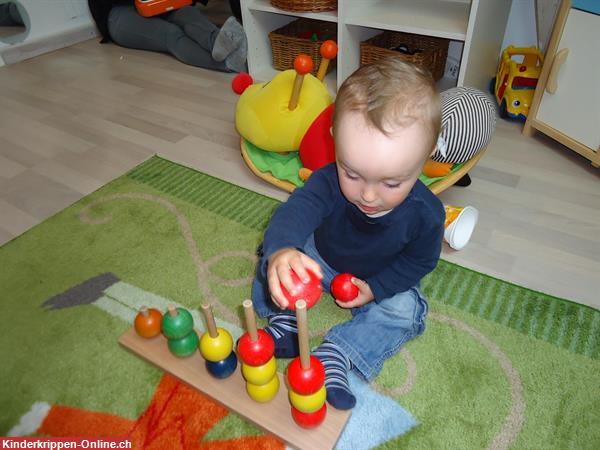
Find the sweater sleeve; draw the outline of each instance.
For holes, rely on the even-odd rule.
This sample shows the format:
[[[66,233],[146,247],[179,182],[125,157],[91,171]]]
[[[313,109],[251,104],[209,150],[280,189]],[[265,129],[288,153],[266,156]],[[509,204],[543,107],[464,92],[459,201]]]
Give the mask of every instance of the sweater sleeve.
[[[443,222],[436,220],[434,224],[430,223],[428,227],[423,229],[416,238],[407,245],[398,259],[380,272],[366,280],[374,294],[376,302],[405,291],[418,284],[422,278],[433,270],[436,266],[440,256],[444,229]]]
[[[310,235],[322,222],[325,217],[330,214],[337,200],[336,191],[339,190],[334,164],[314,172],[304,186],[294,190],[289,199],[276,210],[265,233],[263,245],[263,251],[266,258],[280,249],[289,247],[301,249]]]

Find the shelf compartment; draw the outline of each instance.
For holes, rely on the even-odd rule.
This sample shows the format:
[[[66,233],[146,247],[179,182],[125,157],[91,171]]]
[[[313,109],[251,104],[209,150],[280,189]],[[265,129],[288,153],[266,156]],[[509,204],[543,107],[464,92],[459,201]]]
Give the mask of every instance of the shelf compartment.
[[[272,6],[269,0],[252,0],[247,2],[248,9],[252,11],[259,11],[302,18],[316,19],[319,20],[336,23],[338,22],[338,11],[312,12],[298,12],[286,11]]]
[[[384,31],[384,32],[365,41],[360,43],[360,51],[361,55],[360,60],[361,66],[386,57],[394,57],[412,63],[421,68],[430,71],[436,81],[443,77],[447,58],[449,41],[441,38],[391,31]],[[416,52],[408,55],[394,49],[401,45],[405,45],[408,49]]]
[[[271,42],[273,61],[273,66],[279,70],[285,70],[294,68],[294,61],[297,56],[302,53],[311,56],[313,61],[313,69],[312,73],[316,76],[322,58],[320,54],[320,46],[326,40],[333,40],[337,43],[337,28],[335,24],[309,19],[302,18],[289,23],[286,25],[269,33],[269,38]],[[320,34],[316,41],[312,41],[310,37],[311,33],[315,35]],[[336,59],[332,60],[328,68],[329,71],[336,63]]]
[[[465,41],[467,33],[471,4],[467,2],[451,1],[419,0],[398,0],[391,2],[380,2],[367,5],[360,3],[349,9],[345,22],[347,24],[400,32],[432,36],[461,41]]]

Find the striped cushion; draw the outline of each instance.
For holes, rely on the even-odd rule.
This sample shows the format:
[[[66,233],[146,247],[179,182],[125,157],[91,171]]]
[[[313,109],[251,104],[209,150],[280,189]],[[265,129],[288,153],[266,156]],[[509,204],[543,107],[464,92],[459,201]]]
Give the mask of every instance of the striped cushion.
[[[442,130],[437,150],[432,157],[433,161],[442,162],[461,163],[470,159],[488,144],[493,134],[496,121],[496,107],[484,92],[468,87],[458,87],[441,92],[442,112]]]

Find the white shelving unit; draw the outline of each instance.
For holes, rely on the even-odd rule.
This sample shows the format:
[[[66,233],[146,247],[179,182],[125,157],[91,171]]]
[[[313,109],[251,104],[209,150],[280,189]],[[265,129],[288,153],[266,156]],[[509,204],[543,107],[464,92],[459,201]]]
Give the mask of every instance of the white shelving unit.
[[[241,0],[242,16],[248,39],[248,64],[250,73],[256,81],[270,80],[277,72],[272,66],[271,46],[268,36],[270,32],[292,21],[302,17],[337,23],[338,45],[337,69],[330,72],[326,78],[326,83],[332,92],[360,65],[360,42],[387,30],[445,38],[451,40],[451,48],[459,48],[460,68],[457,80],[443,79],[438,83],[441,89],[456,85],[467,85],[485,89],[495,73],[512,0],[338,0],[338,11],[318,13],[301,13],[284,11],[272,6],[269,0]]]

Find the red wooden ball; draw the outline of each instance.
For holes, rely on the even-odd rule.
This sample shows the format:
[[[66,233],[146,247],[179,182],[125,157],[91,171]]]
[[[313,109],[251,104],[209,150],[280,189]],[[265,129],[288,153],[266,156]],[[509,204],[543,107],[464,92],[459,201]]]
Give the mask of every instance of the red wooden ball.
[[[301,395],[308,395],[313,394],[319,390],[323,385],[325,381],[325,371],[321,361],[316,357],[310,354],[310,367],[306,370],[302,368],[300,357],[296,357],[289,365],[287,369],[287,377],[290,388],[297,393]]]
[[[309,309],[316,304],[320,298],[322,291],[322,286],[320,280],[312,271],[308,270],[310,280],[306,283],[303,283],[295,272],[290,269],[290,273],[295,289],[295,295],[291,295],[284,286],[280,284],[283,293],[289,303],[288,305],[288,309],[295,310],[295,304],[297,300],[305,300],[307,309]]]
[[[330,288],[332,296],[336,299],[343,302],[348,302],[353,300],[359,295],[359,290],[357,286],[352,283],[353,274],[348,273],[341,273],[334,277],[331,284]]]
[[[258,339],[255,341],[251,341],[249,333],[246,333],[240,337],[237,348],[240,359],[246,364],[250,366],[259,366],[267,363],[272,358],[275,348],[273,338],[268,333],[261,329],[258,329]]]
[[[291,406],[291,412],[293,420],[301,427],[308,429],[314,428],[320,425],[324,420],[326,416],[327,407],[325,402],[320,409],[315,412],[311,413],[304,413],[299,411],[295,407]]]

